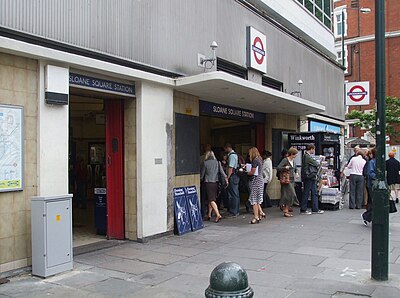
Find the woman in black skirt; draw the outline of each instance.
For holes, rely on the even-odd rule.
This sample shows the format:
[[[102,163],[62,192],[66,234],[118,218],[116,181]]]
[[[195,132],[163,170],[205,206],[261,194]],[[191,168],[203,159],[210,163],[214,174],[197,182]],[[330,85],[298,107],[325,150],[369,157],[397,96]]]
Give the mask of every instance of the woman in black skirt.
[[[222,217],[219,212],[216,202],[217,197],[218,193],[218,184],[219,180],[218,173],[224,178],[227,186],[228,181],[227,177],[222,168],[220,164],[215,157],[214,152],[210,150],[205,153],[205,158],[204,165],[201,170],[201,180],[204,181],[207,194],[208,202],[208,215],[206,219],[210,221],[212,214],[213,210],[216,216],[215,222],[219,222]]]

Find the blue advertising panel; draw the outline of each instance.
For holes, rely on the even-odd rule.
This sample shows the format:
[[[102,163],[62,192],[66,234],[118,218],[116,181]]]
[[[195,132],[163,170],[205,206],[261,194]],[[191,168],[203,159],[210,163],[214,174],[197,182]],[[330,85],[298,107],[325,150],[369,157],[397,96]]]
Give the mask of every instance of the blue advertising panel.
[[[187,200],[189,215],[189,219],[190,217],[192,231],[194,231],[200,229],[204,227],[200,209],[196,186],[188,186],[190,187],[185,187],[186,196]]]
[[[199,101],[200,114],[211,116],[219,117],[221,118],[232,119],[251,122],[258,123],[265,123],[265,113],[263,113],[247,110],[241,108],[229,106],[224,105],[210,102],[203,101]]]
[[[176,228],[178,235],[181,235],[190,231],[191,229],[190,221],[187,206],[187,200],[184,188],[174,188],[174,205]]]
[[[309,131],[312,132],[329,132],[333,133],[340,134],[341,132],[340,126],[338,126],[326,123],[313,120],[309,120]]]

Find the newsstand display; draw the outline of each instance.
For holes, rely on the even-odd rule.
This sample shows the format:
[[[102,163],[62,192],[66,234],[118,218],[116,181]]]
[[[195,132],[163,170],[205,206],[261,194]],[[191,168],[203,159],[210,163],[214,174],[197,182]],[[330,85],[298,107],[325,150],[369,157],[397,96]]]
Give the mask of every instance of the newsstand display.
[[[288,134],[289,147],[295,147],[300,153],[296,161],[298,173],[301,173],[301,160],[307,145],[310,144],[315,144],[315,158],[319,164],[317,187],[321,208],[326,209],[340,209],[342,206],[342,194],[339,189],[340,185],[340,135],[338,134],[323,132],[304,132],[300,133],[292,133]],[[300,180],[296,182],[300,184]]]

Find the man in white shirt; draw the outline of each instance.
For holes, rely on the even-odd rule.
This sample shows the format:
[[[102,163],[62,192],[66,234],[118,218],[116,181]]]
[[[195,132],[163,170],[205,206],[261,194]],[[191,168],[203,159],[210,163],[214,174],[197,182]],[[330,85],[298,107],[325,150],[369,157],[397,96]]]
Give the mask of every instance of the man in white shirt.
[[[350,173],[350,189],[349,208],[352,209],[356,208],[357,209],[361,209],[362,204],[364,195],[364,184],[363,169],[366,162],[363,157],[363,153],[360,149],[356,154],[356,156],[351,159],[346,168],[351,170]]]
[[[271,159],[272,153],[269,151],[264,150],[262,154],[263,162],[263,168],[262,170],[264,182],[264,191],[263,196],[264,194],[263,203],[263,208],[267,208],[272,207],[272,203],[267,191],[268,183],[270,183],[273,177],[272,175],[273,171],[273,168]]]

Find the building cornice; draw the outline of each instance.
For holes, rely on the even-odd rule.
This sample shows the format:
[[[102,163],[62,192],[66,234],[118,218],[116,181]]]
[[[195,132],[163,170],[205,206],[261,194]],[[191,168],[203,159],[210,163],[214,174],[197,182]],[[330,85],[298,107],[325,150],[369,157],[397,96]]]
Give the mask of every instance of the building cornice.
[[[350,45],[360,43],[367,42],[375,40],[375,35],[365,35],[367,36],[362,36],[353,38],[345,39],[344,45]],[[385,38],[389,39],[390,38],[400,37],[400,30],[398,31],[385,32]],[[337,47],[341,46],[341,42],[340,40],[335,42],[335,47]]]

